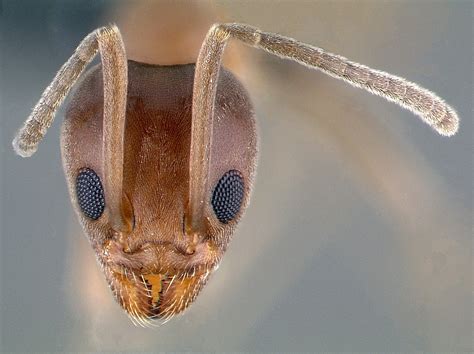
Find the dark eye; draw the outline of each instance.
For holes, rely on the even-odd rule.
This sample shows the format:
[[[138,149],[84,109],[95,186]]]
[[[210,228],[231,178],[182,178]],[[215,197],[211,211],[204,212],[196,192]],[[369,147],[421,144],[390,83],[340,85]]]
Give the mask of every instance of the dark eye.
[[[235,170],[230,170],[222,176],[214,189],[211,204],[218,220],[222,223],[226,224],[230,221],[235,218],[241,207],[244,194],[244,185],[243,178],[239,171]]]
[[[76,194],[80,208],[84,215],[96,221],[103,213],[105,206],[105,202],[102,185],[99,177],[92,169],[84,168],[80,170],[76,180]]]

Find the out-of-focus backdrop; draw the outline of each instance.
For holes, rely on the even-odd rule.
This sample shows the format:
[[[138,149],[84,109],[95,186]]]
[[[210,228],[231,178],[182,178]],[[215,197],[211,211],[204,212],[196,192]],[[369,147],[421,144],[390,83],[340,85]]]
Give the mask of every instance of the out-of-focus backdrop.
[[[0,79],[1,181],[0,307],[1,351],[303,351],[472,351],[472,112],[473,75],[472,28],[472,1],[230,1],[208,2],[96,1],[6,1],[0,1]],[[247,86],[256,107],[260,136],[260,162],[253,200],[219,269],[189,311],[155,330],[134,327],[113,299],[72,210],[65,185],[60,158],[59,133],[63,109],[37,152],[30,160],[15,156],[9,144],[46,86],[83,37],[97,27],[114,21],[122,29],[129,58],[164,64],[193,61],[210,23],[218,21],[244,22],[308,42],[367,65],[409,78],[438,93],[456,108],[462,120],[459,133],[451,139],[438,136],[406,110],[319,73],[232,42],[225,62]]]

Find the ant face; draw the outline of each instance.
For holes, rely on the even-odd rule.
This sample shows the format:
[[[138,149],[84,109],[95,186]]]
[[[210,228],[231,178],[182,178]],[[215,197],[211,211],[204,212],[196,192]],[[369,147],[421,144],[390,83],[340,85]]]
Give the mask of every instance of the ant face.
[[[185,230],[189,180],[189,149],[191,137],[191,108],[194,65],[166,66],[153,66],[130,61],[128,67],[130,73],[124,146],[123,195],[122,211],[128,227],[122,230],[115,230],[111,221],[111,211],[108,207],[108,195],[104,188],[104,172],[102,160],[102,95],[90,94],[101,91],[101,67],[95,67],[86,75],[74,94],[64,122],[62,138],[62,150],[71,199],[116,298],[133,319],[142,322],[157,318],[167,318],[185,309],[195,298],[221,260],[237,224],[248,203],[253,180],[256,155],[255,121],[246,92],[229,71],[222,71],[218,88],[228,88],[217,97],[216,113],[218,118],[213,131],[212,159],[204,211],[203,230],[190,239]]]

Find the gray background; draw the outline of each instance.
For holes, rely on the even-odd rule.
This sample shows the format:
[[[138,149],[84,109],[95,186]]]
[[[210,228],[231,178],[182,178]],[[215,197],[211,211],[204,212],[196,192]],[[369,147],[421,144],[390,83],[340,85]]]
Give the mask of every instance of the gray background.
[[[108,22],[117,22],[124,34],[126,47],[137,57],[144,48],[159,47],[159,41],[147,40],[146,26],[173,39],[180,26],[159,26],[173,20],[172,14],[163,20],[152,2],[73,1],[0,1],[0,44],[1,214],[0,282],[1,350],[6,351],[283,351],[472,351],[472,94],[472,26],[473,6],[471,1],[345,1],[219,2],[210,20],[242,21],[308,42],[367,65],[406,77],[440,94],[456,108],[462,120],[460,132],[452,138],[439,137],[407,111],[322,74],[239,45],[232,45],[229,63],[251,92],[259,119],[260,162],[253,200],[217,273],[188,312],[155,330],[134,327],[112,298],[70,206],[61,165],[58,133],[63,110],[35,155],[27,160],[15,156],[10,145],[12,137],[60,66],[89,31]],[[151,52],[154,62],[164,62],[163,57]]]

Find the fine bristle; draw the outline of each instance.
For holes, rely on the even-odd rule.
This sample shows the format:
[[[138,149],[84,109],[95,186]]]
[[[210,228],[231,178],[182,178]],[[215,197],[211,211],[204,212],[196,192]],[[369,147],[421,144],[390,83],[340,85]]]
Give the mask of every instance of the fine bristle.
[[[451,108],[448,108],[446,115],[443,120],[436,124],[435,128],[439,134],[443,135],[444,136],[452,136],[456,134],[459,128],[459,118],[455,111]]]
[[[37,146],[26,146],[23,141],[20,137],[20,133],[13,139],[12,144],[13,148],[16,154],[24,158],[32,156],[36,151],[37,150]]]

